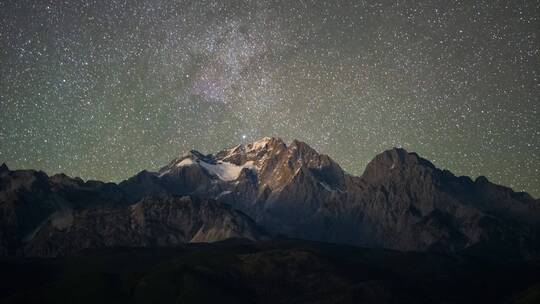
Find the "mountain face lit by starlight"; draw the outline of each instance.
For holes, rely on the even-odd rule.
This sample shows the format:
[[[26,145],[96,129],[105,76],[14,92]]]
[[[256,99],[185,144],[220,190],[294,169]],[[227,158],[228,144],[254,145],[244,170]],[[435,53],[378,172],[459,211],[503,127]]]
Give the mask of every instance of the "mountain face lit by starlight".
[[[287,140],[298,138],[332,157],[352,174],[360,174],[374,155],[393,146],[401,146],[461,175],[485,175],[492,181],[540,195],[540,43],[538,38],[540,4],[535,1],[292,1],[0,1],[0,162],[5,162],[12,168],[39,168],[51,173],[61,172],[85,178],[119,181],[143,169],[155,170],[185,150],[195,149],[208,153],[265,136],[277,136]]]

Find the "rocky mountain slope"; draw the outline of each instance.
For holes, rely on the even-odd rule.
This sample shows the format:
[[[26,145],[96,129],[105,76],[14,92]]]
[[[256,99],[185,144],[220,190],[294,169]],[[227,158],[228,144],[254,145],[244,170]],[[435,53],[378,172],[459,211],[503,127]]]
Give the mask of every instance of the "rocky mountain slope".
[[[70,218],[64,214],[75,210],[78,226],[93,225],[96,218],[108,220],[120,230],[137,222],[128,211],[144,201],[149,206],[162,204],[174,196],[188,196],[205,201],[211,201],[218,206],[229,206],[240,211],[241,227],[250,227],[237,233],[221,231],[203,239],[209,241],[231,235],[256,239],[262,235],[257,227],[247,223],[244,213],[272,235],[283,235],[296,238],[402,250],[426,250],[448,252],[463,252],[504,257],[534,258],[540,256],[540,202],[525,193],[517,193],[508,188],[490,183],[486,178],[480,177],[474,181],[467,177],[457,177],[448,171],[438,169],[427,160],[401,149],[392,149],[379,154],[368,165],[362,177],[346,174],[328,155],[320,154],[303,142],[295,140],[288,145],[278,138],[264,138],[258,141],[207,155],[194,151],[184,154],[156,172],[143,171],[120,184],[86,182],[61,175],[48,178],[43,172],[27,171],[9,171],[6,166],[0,174],[1,237],[4,254],[13,253],[15,248],[25,247],[31,248],[28,253],[37,255],[54,251],[33,249],[31,244],[47,238],[42,235],[55,235],[56,247],[70,239],[70,233],[60,232],[51,222],[56,218]],[[146,246],[159,235],[136,234],[137,228],[130,229],[130,233],[134,233],[133,242],[125,245]],[[176,237],[169,243],[193,241],[191,237]],[[157,207],[155,220],[159,222],[166,218]],[[118,211],[123,221],[112,220]],[[218,231],[223,226],[213,223]],[[76,229],[69,225],[67,232]]]
[[[129,206],[114,206],[106,205],[74,211],[63,218],[55,218],[42,227],[25,248],[26,255],[35,256],[55,256],[64,255],[90,248],[117,247],[150,247],[157,246],[164,247],[176,246],[184,243],[199,242],[211,242],[234,238],[246,238],[252,240],[261,240],[266,238],[264,232],[246,215],[226,205],[210,200],[204,200],[187,197],[163,197],[157,198],[149,197]]]
[[[209,242],[233,238],[244,238],[254,240],[267,239],[265,232],[249,217],[228,205],[213,200],[187,196],[182,197],[166,195],[145,197],[133,203],[128,202],[128,194],[115,184],[108,184],[94,181],[84,182],[79,179],[72,179],[64,175],[56,175],[49,178],[45,173],[31,170],[9,171],[5,165],[0,177],[0,255],[54,256],[65,255],[85,249],[122,246],[127,247],[171,246],[192,242]]]
[[[87,207],[103,203],[116,204],[122,195],[119,188],[115,184],[90,181],[84,182],[79,179],[73,179],[63,175],[47,176],[44,172],[31,170],[22,170],[10,171],[4,163],[0,168],[0,255],[14,255],[27,243],[32,240],[35,235],[47,222],[70,213],[72,209]]]

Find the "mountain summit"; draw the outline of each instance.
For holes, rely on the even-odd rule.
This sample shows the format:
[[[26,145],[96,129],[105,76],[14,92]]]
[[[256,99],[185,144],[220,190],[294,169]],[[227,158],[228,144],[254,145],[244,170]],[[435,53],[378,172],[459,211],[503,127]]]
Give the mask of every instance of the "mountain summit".
[[[266,137],[255,142],[239,145],[210,155],[193,150],[173,160],[157,172],[144,171],[118,184],[73,179],[63,175],[48,177],[45,173],[28,170],[11,171],[4,165],[0,177],[0,205],[1,211],[0,254],[52,255],[65,254],[86,248],[117,246],[170,246],[187,242],[213,241],[233,237],[257,240],[279,235],[303,239],[410,251],[466,252],[473,254],[526,259],[538,257],[540,253],[539,229],[540,217],[540,202],[525,193],[517,193],[508,188],[490,183],[485,177],[475,181],[435,167],[431,162],[403,149],[392,149],[379,154],[369,163],[361,176],[350,175],[328,156],[317,152],[304,142],[295,140],[288,144],[278,138]]]

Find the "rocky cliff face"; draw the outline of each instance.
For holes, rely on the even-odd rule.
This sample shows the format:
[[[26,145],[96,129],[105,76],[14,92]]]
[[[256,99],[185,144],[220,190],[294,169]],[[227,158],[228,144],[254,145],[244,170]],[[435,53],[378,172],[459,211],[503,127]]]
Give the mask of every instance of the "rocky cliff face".
[[[289,145],[276,138],[266,138],[250,144],[240,145],[209,156],[194,152],[177,159],[160,171],[159,176],[174,179],[176,175],[185,180],[188,172],[197,172],[204,176],[202,184],[195,183],[200,178],[171,184],[198,185],[190,187],[194,193],[227,202],[244,211],[271,232],[299,238],[405,250],[434,250],[450,252],[496,247],[510,255],[534,256],[538,254],[537,224],[540,218],[539,202],[524,193],[515,193],[510,189],[489,183],[484,177],[474,181],[466,177],[456,177],[450,172],[437,169],[433,164],[414,153],[409,153],[402,149],[394,149],[381,153],[368,165],[363,175],[359,177],[348,175],[328,155],[321,155],[304,143],[295,140]],[[226,176],[226,170],[233,172]]]
[[[393,149],[378,155],[367,167],[361,179],[367,186],[361,194],[366,204],[360,207],[370,218],[383,219],[375,222],[378,240],[382,240],[381,245],[392,248],[410,250],[423,250],[434,249],[448,252],[464,250],[496,250],[505,255],[516,255],[534,256],[539,254],[538,223],[540,216],[538,211],[539,201],[533,199],[525,193],[516,193],[507,188],[495,185],[480,177],[475,183],[469,177],[456,177],[450,172],[437,169],[433,164],[413,153],[409,153],[402,149]]]
[[[296,237],[306,237],[306,230],[313,230],[313,238],[324,231],[315,231],[313,218],[318,216],[324,205],[331,204],[344,194],[350,179],[337,164],[325,155],[321,155],[304,143],[295,140],[288,146],[278,138],[265,138],[252,144],[241,145],[219,152],[215,155],[203,155],[195,151],[176,159],[157,173],[158,178],[163,184],[172,185],[170,191],[180,193],[211,197],[231,204],[250,215],[258,222],[275,232]]]
[[[89,248],[93,249],[107,247],[139,247],[160,246],[169,247],[192,242],[211,242],[234,238],[246,238],[252,240],[261,240],[266,238],[264,232],[246,215],[226,205],[209,200],[203,200],[195,198],[167,196],[169,197],[148,197],[130,206],[121,206],[103,205],[74,211],[62,217],[57,217],[47,222],[44,226],[25,247],[25,254],[33,256],[61,256]]]
[[[4,164],[0,173],[0,255],[56,256],[69,254],[83,249],[120,246],[134,247],[147,246],[172,246],[189,242],[209,242],[232,238],[243,238],[258,240],[266,237],[265,233],[249,217],[226,204],[206,199],[170,195],[166,188],[160,191],[150,191],[153,195],[146,196],[140,195],[136,188],[130,189],[127,182],[120,187],[116,184],[93,181],[84,182],[80,179],[59,175],[48,177],[45,173],[31,170],[22,170],[10,171]],[[153,189],[150,184],[145,185],[146,179],[156,177],[152,174],[143,172],[132,179],[145,191]],[[133,197],[144,197],[134,201]]]
[[[474,181],[467,177],[456,177],[451,172],[437,169],[433,164],[417,155],[401,149],[392,149],[379,154],[368,165],[363,175],[359,177],[348,175],[327,155],[319,154],[305,143],[295,140],[289,146],[277,138],[265,138],[253,143],[238,146],[210,155],[203,155],[195,151],[178,158],[159,171],[158,176],[174,185],[189,185],[191,192],[186,188],[178,190],[216,199],[228,203],[245,212],[272,233],[307,239],[404,250],[435,250],[444,252],[497,250],[506,255],[535,256],[539,254],[538,228],[540,203],[525,193],[515,193],[511,189],[492,184],[482,177]]]
[[[539,229],[540,215],[540,202],[526,194],[493,184],[481,177],[474,181],[467,177],[456,177],[451,172],[437,169],[433,164],[417,155],[401,149],[392,149],[379,154],[368,165],[362,177],[349,175],[327,155],[318,153],[306,144],[296,140],[288,145],[278,138],[264,138],[258,141],[207,155],[194,151],[184,154],[156,172],[144,171],[118,185],[84,181],[60,175],[49,178],[43,173],[32,171],[9,171],[6,166],[0,175],[4,254],[25,245],[29,254],[63,254],[80,248],[77,240],[86,240],[91,243],[82,247],[172,245],[185,242],[219,240],[230,236],[257,239],[259,228],[245,218],[244,213],[273,235],[284,235],[297,238],[403,250],[431,250],[447,252],[469,251],[474,253],[526,258],[538,257],[540,253]],[[210,202],[203,210],[213,210],[219,206],[229,205],[234,208],[218,216],[215,212],[200,213],[174,205],[170,196],[192,196],[191,204]],[[154,216],[142,216],[150,222],[138,220],[141,208]],[[205,218],[203,226],[188,224],[196,218]],[[224,224],[224,216],[239,225],[232,228]],[[30,220],[30,224],[26,224],[13,218]],[[62,228],[65,222],[70,222],[69,229]],[[197,233],[204,226],[207,233]],[[55,226],[54,218],[62,224]],[[18,234],[13,241],[13,230]]]
[[[0,168],[0,255],[7,255],[14,254],[17,248],[21,246],[23,238],[31,232],[54,211],[56,203],[49,185],[47,176],[42,172],[30,171],[10,171],[4,163]]]

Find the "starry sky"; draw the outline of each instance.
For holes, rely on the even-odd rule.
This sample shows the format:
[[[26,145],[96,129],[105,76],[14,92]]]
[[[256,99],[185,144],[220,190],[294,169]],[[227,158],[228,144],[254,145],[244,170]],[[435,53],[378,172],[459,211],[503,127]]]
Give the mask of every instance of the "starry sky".
[[[540,9],[540,1],[509,0],[505,1],[321,1],[201,1],[120,1],[0,0],[0,160],[12,168],[32,168],[90,179],[120,181],[144,169],[155,170],[183,152],[192,149],[208,153],[265,136],[277,136],[289,141],[296,137],[335,159],[350,173],[361,175],[367,163],[377,154],[394,146],[404,147],[459,175],[485,175],[491,180],[540,197]]]

